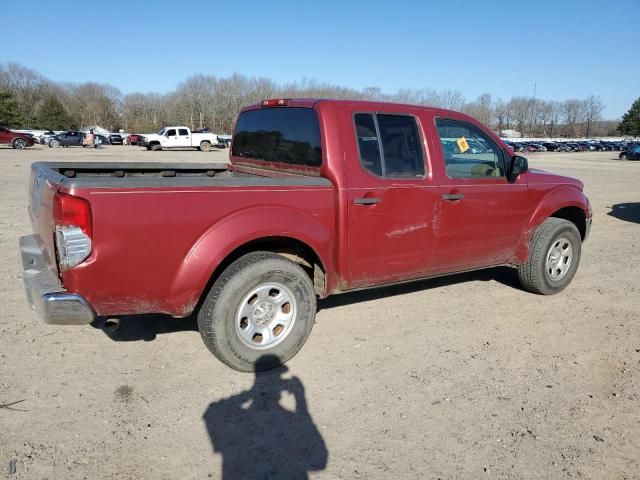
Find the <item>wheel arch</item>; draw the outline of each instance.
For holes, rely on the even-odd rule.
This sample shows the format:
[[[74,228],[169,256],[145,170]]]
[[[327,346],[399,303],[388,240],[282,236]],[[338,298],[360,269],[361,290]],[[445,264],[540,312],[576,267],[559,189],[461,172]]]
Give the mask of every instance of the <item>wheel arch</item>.
[[[572,186],[566,185],[554,189],[545,195],[540,201],[537,208],[531,216],[522,234],[520,244],[515,255],[519,263],[527,261],[529,253],[531,239],[535,231],[546,219],[551,217],[564,219],[573,223],[580,233],[581,239],[585,240],[588,234],[587,225],[587,218],[591,218],[591,207],[587,198],[581,190]]]
[[[273,206],[269,212],[263,212],[263,208],[250,209],[219,222],[201,236],[193,246],[177,272],[171,290],[172,303],[183,305],[179,316],[185,316],[197,311],[210,288],[223,271],[232,263],[245,254],[256,251],[266,251],[278,254],[301,265],[311,278],[317,295],[322,298],[328,295],[335,282],[329,262],[333,259],[330,233],[327,227],[305,214],[293,209],[284,209],[274,218]]]

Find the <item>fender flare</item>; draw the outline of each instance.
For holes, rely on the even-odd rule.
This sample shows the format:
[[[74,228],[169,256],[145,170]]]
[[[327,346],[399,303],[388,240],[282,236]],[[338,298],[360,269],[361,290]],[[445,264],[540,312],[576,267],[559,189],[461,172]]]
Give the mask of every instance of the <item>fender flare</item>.
[[[524,262],[528,260],[530,241],[534,232],[545,220],[560,210],[567,207],[576,207],[584,211],[586,219],[591,217],[591,209],[589,201],[582,191],[575,187],[570,185],[560,185],[550,191],[540,199],[537,207],[530,217],[522,233],[520,243],[516,252],[517,261]]]
[[[333,283],[328,274],[334,269],[330,267],[333,256],[333,240],[330,229],[312,216],[293,208],[269,205],[251,208],[234,212],[214,224],[196,240],[177,271],[170,289],[170,296],[176,303],[185,306],[181,316],[189,315],[193,310],[204,293],[207,285],[218,267],[232,252],[251,242],[270,237],[283,237],[297,240],[312,249],[320,261],[327,276],[327,290]]]

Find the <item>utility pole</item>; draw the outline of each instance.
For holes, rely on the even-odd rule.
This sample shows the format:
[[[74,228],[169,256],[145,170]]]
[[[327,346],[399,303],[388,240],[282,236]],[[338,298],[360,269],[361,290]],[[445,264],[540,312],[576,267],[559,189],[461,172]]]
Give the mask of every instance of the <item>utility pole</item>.
[[[531,115],[530,130],[529,137],[532,137],[533,133],[534,115],[535,102],[536,92],[536,83],[534,83],[533,96],[532,106],[531,111]]]

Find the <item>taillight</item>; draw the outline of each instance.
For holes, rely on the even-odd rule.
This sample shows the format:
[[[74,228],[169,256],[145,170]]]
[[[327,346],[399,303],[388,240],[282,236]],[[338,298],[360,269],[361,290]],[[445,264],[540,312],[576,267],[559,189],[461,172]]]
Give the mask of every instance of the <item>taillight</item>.
[[[288,99],[268,99],[262,101],[261,104],[264,107],[288,106]]]
[[[89,202],[81,198],[65,194],[57,193],[54,198],[53,214],[56,244],[60,269],[64,270],[78,265],[90,255],[92,246],[92,225],[91,210]]]

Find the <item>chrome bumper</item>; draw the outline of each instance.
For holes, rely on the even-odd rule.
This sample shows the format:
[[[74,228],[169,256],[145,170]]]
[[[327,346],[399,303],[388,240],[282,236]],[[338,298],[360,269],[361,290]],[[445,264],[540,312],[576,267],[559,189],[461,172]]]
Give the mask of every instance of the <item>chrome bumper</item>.
[[[43,321],[48,324],[67,325],[82,325],[91,323],[95,317],[93,309],[87,301],[80,295],[65,291],[55,273],[49,268],[44,260],[44,256],[38,244],[34,235],[20,237],[20,245],[23,267],[23,278],[28,300],[31,307],[36,310]]]

